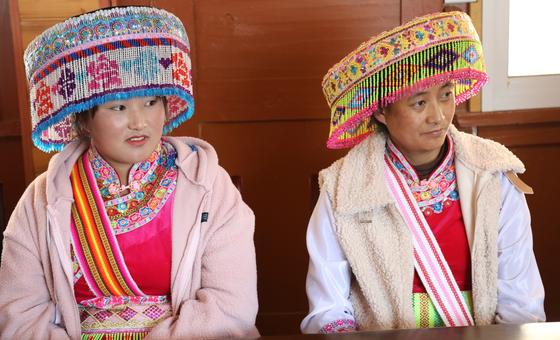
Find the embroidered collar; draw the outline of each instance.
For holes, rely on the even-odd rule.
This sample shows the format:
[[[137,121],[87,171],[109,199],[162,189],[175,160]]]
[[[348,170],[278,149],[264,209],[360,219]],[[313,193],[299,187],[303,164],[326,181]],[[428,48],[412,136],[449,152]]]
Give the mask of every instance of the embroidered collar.
[[[88,150],[90,159],[99,188],[103,197],[104,201],[109,201],[120,197],[120,193],[128,189],[131,192],[125,197],[130,196],[137,192],[150,181],[151,176],[160,162],[160,157],[162,148],[161,142],[146,160],[133,165],[129,172],[128,179],[129,185],[122,185],[116,172],[109,163],[104,160],[92,144]]]
[[[108,162],[104,160],[94,147],[90,146],[88,154],[97,184],[104,202],[105,207],[113,228],[117,234],[133,230],[148,222],[155,217],[175,188],[177,174],[176,159],[176,152],[172,145],[166,142],[161,142],[146,160],[133,165],[129,173],[128,186],[121,185],[118,175]],[[125,195],[121,196],[118,194],[128,189],[130,191]]]
[[[436,213],[441,213],[445,207],[449,206],[453,201],[457,201],[459,197],[456,187],[456,181],[454,157],[454,146],[452,138],[448,135],[446,139],[448,146],[447,152],[440,163],[431,174],[428,178],[421,180],[413,167],[410,163],[389,138],[387,140],[387,146],[386,151],[391,161],[403,175],[415,198],[420,208],[426,216]]]

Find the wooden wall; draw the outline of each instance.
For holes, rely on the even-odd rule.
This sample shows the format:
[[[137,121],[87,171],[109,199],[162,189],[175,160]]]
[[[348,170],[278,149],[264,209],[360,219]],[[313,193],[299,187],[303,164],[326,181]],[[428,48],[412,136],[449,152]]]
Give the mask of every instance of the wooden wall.
[[[109,0],[8,0],[19,3],[19,29],[21,33],[21,44],[23,51],[35,37],[46,29],[72,16],[94,10],[101,7],[106,7],[110,5]],[[25,150],[30,152],[30,158],[27,158],[31,178],[35,177],[46,170],[49,161],[53,154],[47,154],[34,147],[30,146]],[[22,127],[22,133],[27,136],[30,136],[30,121],[26,120]],[[28,117],[24,114],[22,118],[25,119]]]
[[[0,84],[0,149],[2,153],[4,167],[0,166],[0,231],[3,231],[5,223],[18,200],[25,187],[22,150],[22,141],[20,132],[18,90],[13,84],[17,84],[17,75],[14,71],[15,62],[19,55],[18,50],[13,48],[15,42],[16,46],[21,46],[18,40],[14,41],[14,31],[11,25],[18,20],[9,14],[14,10],[18,10],[16,6],[7,1],[0,1],[0,72],[1,77]]]
[[[442,8],[442,0],[209,0],[160,1],[109,1],[113,5],[152,5],[170,10],[179,16],[185,24],[191,41],[195,83],[195,116],[172,134],[197,136],[211,142],[218,151],[221,163],[232,175],[240,177],[243,197],[256,213],[255,241],[257,250],[259,302],[258,327],[264,335],[299,333],[299,323],[308,309],[304,288],[308,257],[305,247],[305,230],[317,193],[316,174],[346,152],[325,149],[329,111],[321,92],[321,79],[329,68],[370,36],[397,25],[415,16],[437,11]],[[560,132],[560,127],[547,121],[514,133],[524,133],[526,144],[512,144],[510,131],[521,127],[516,125],[481,126],[485,116],[468,115],[463,105],[457,121],[465,130],[477,125],[479,134],[506,142],[518,153],[529,169],[525,180],[535,187],[537,194],[528,200],[533,212],[536,251],[546,287],[551,287],[547,296],[547,309],[550,315],[559,320],[560,293],[555,296],[552,288],[560,284],[552,262],[548,260],[559,233],[548,209],[553,204],[549,200],[557,188],[545,181],[548,164],[537,155],[558,156],[558,144],[530,144],[531,136],[540,136],[545,129],[551,136]],[[54,4],[49,12],[39,11],[38,6],[49,7],[46,0],[20,0],[22,12],[22,35],[25,42],[41,30],[39,26],[69,15],[82,12],[96,6],[93,0],[55,0],[68,4],[57,9]],[[49,158],[35,150],[32,157],[24,157],[33,170],[31,177],[45,169]],[[24,152],[30,153],[31,147],[24,147]]]
[[[556,261],[558,242],[560,238],[560,223],[557,215],[557,195],[560,190],[560,181],[556,180],[558,169],[560,165],[560,108],[555,109],[526,110],[497,112],[471,113],[458,114],[457,122],[460,127],[467,129],[473,129],[480,136],[495,140],[505,145],[521,159],[527,168],[526,173],[520,177],[534,189],[535,195],[527,195],[527,201],[531,211],[534,249],[546,292],[545,305],[548,321],[560,321],[560,292],[556,287],[560,286],[560,274]]]

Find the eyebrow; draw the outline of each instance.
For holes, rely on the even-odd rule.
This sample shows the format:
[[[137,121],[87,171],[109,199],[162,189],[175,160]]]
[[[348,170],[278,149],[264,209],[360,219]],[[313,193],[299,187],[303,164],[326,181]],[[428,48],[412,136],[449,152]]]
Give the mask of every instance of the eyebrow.
[[[452,86],[454,84],[450,81],[447,82],[440,87],[440,89],[444,89],[443,88]]]
[[[445,83],[440,87],[440,90],[444,88],[449,87],[453,85],[451,81],[449,81]],[[423,95],[427,93],[427,91],[420,91],[422,92],[418,92],[410,97],[411,98],[415,98],[415,97]]]

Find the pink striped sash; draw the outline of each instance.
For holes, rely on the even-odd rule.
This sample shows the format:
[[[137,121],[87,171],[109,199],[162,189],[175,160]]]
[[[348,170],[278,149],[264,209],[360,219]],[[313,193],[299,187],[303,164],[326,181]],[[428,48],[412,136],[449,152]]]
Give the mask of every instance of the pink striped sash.
[[[428,223],[421,212],[411,191],[402,175],[386,155],[385,158],[385,176],[388,187],[395,201],[396,205],[411,233],[413,239],[415,267],[433,303],[444,322],[446,326],[473,326],[474,322],[464,299]]]

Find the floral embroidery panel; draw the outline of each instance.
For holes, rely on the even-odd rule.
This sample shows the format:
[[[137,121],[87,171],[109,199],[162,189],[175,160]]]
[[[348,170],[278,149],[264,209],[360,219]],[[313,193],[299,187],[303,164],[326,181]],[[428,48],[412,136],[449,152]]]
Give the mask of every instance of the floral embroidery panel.
[[[451,138],[447,135],[448,150],[443,160],[427,179],[420,180],[415,170],[405,157],[389,139],[388,141],[387,150],[390,160],[394,163],[398,170],[402,173],[414,196],[420,209],[426,217],[435,214],[440,214],[455,201],[459,201],[459,195],[457,190],[455,168],[453,143]]]
[[[162,141],[146,161],[137,163],[131,168],[128,181],[129,185],[125,187],[121,185],[118,176],[115,171],[98,153],[92,146],[89,150],[91,163],[98,187],[103,198],[106,210],[115,234],[119,234],[131,231],[151,221],[159,212],[175,189],[177,176],[177,168],[175,164],[176,152],[170,144]],[[119,193],[124,189],[130,190],[126,195],[120,197]]]

